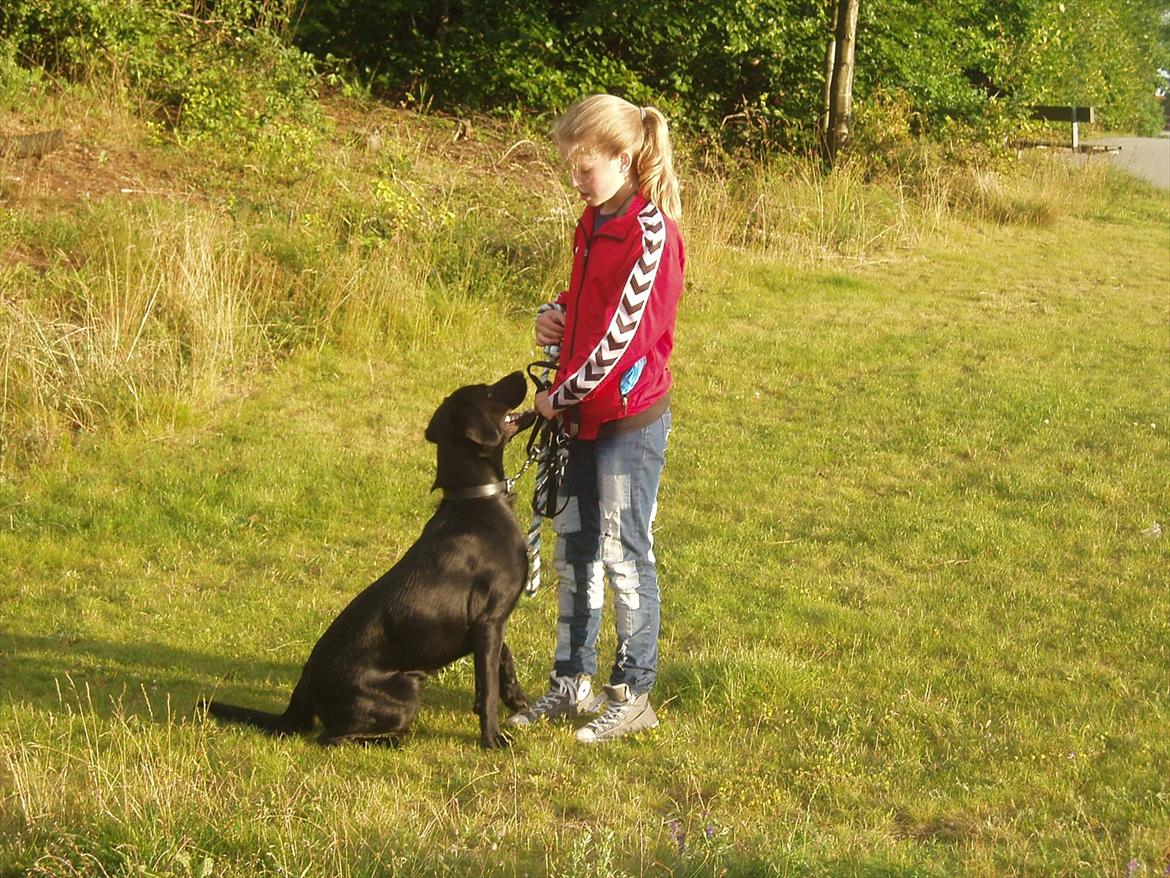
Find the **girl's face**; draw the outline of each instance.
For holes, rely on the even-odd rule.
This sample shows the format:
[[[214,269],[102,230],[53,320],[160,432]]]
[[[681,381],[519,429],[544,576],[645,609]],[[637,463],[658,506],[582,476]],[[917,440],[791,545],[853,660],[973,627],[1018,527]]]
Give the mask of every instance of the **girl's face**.
[[[628,153],[623,152],[611,157],[602,153],[586,152],[575,155],[569,162],[570,175],[572,184],[586,203],[606,213],[615,213],[635,188],[630,173],[631,161]]]

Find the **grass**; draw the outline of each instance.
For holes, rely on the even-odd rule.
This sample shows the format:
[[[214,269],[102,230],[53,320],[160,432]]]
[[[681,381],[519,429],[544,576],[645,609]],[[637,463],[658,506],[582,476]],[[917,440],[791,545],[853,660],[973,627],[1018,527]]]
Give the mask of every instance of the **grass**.
[[[281,705],[311,644],[336,611],[410,545],[429,512],[431,452],[420,436],[431,409],[452,386],[517,368],[529,359],[530,310],[564,269],[565,197],[538,155],[510,168],[511,183],[494,166],[517,135],[454,145],[441,120],[385,115],[338,122],[336,164],[281,181],[230,168],[173,167],[183,197],[62,204],[26,180],[8,194],[6,291],[5,436],[24,436],[0,476],[0,875],[561,875],[1162,876],[1170,865],[1170,765],[1166,538],[1151,535],[1170,518],[1165,195],[1108,175],[1037,163],[997,177],[940,173],[926,184],[815,177],[804,166],[763,170],[725,181],[692,177],[687,296],[680,317],[673,430],[657,534],[665,596],[658,731],[609,748],[582,749],[563,728],[536,728],[503,754],[477,750],[469,661],[434,677],[411,735],[399,750],[318,747],[207,724],[193,705],[210,692],[260,706]],[[524,684],[538,691],[549,670],[556,603],[549,589],[519,605],[508,632]],[[57,342],[14,346],[23,325]],[[371,155],[363,137],[375,127],[389,145]],[[210,311],[184,311],[186,288]]]

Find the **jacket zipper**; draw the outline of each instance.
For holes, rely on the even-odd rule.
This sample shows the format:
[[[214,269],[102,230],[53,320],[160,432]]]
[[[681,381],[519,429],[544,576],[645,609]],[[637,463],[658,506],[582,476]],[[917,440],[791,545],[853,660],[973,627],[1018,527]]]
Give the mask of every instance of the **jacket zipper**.
[[[578,225],[585,237],[585,252],[583,258],[581,275],[574,299],[573,305],[577,316],[574,320],[573,332],[570,339],[568,354],[561,362],[570,362],[575,348],[575,343],[579,322],[579,307],[580,297],[587,274],[588,264],[594,238],[599,235],[620,241],[624,239],[620,235],[606,234],[604,227],[600,232],[595,229],[586,234],[583,221],[579,220]]]
[[[579,302],[587,272],[588,262],[592,247],[592,233],[585,233],[583,225],[579,222],[585,241],[584,245],[585,249],[583,257],[581,274],[574,300],[574,320],[573,331],[570,341],[568,353],[564,360],[566,364],[570,362],[575,348],[575,343],[579,322]]]

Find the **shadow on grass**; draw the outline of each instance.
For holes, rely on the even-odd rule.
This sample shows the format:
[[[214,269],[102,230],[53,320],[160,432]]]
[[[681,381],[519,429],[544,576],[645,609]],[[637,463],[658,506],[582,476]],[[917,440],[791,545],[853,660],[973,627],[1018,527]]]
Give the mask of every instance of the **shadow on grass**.
[[[28,705],[51,712],[72,709],[92,710],[98,716],[109,717],[117,713],[150,715],[162,723],[172,718],[192,715],[201,699],[211,697],[263,710],[282,712],[301,671],[300,663],[247,660],[144,642],[120,643],[76,638],[0,633],[0,704]],[[470,712],[474,698],[473,683],[462,679],[471,675],[458,672],[458,664],[450,671],[428,681],[423,690],[423,708]]]
[[[295,679],[300,667],[286,662],[242,661],[238,659],[147,642],[110,642],[85,638],[0,634],[0,701],[29,704],[51,710],[85,699],[99,715],[109,715],[116,708],[137,710],[169,699],[175,713],[187,712],[202,697],[217,691],[259,699],[271,699],[271,678]]]

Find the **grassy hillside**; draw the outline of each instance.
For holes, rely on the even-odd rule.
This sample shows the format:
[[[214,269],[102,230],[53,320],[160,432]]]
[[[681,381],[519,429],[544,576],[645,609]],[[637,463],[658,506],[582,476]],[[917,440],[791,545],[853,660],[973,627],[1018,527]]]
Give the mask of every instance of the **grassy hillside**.
[[[1,117],[6,131],[64,126],[68,147],[38,162],[3,161],[0,322],[4,369],[0,547],[0,875],[635,875],[1162,876],[1170,866],[1167,546],[1170,405],[1165,247],[1170,210],[1164,195],[1104,172],[1037,164],[961,170],[909,152],[898,176],[855,168],[825,180],[800,161],[719,171],[686,159],[688,290],[680,317],[675,416],[657,535],[665,597],[659,731],[599,750],[581,748],[565,728],[536,728],[503,754],[477,751],[469,661],[433,678],[411,737],[396,751],[279,742],[205,722],[193,705],[209,692],[263,707],[281,705],[313,640],[349,597],[394,562],[429,515],[431,450],[420,437],[430,411],[452,386],[518,368],[530,358],[530,310],[562,281],[575,208],[545,146],[526,129],[472,120],[472,138],[456,139],[455,121],[335,101],[313,160],[297,164],[159,141],[114,100],[50,91]],[[520,605],[508,632],[524,684],[542,687],[553,646],[555,606],[549,589]]]

